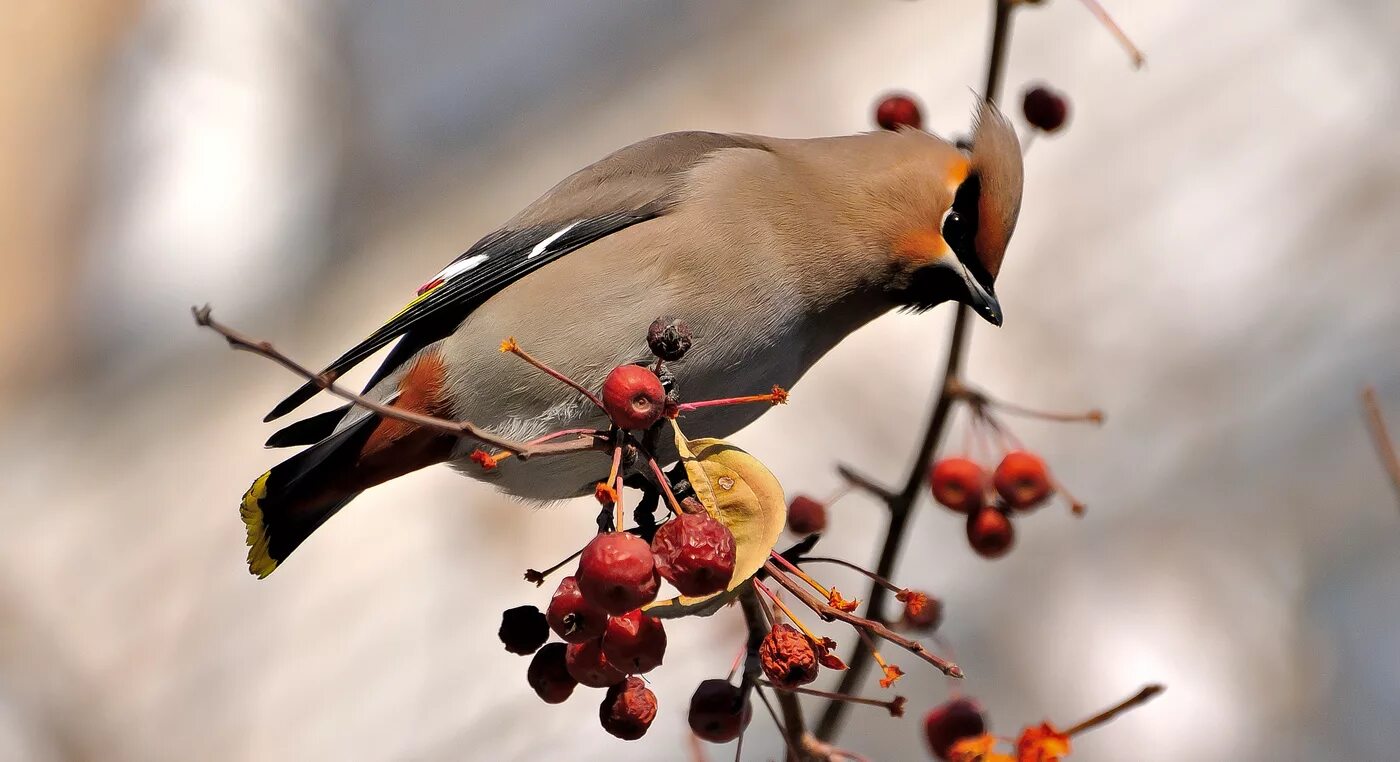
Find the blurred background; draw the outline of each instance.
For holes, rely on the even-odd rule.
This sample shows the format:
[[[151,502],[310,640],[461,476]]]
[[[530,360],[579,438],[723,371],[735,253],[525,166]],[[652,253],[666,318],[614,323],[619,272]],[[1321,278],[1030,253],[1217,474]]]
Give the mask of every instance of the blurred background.
[[[11,65],[0,72],[0,233],[5,239],[0,308],[0,760],[685,759],[687,699],[698,680],[726,673],[742,642],[738,611],[671,626],[671,656],[652,681],[662,709],[646,740],[623,744],[597,728],[595,691],[547,708],[525,686],[526,660],[502,652],[495,633],[500,609],[548,599],[520,576],[572,552],[588,534],[597,508],[588,501],[535,510],[437,467],[367,492],[265,582],[249,577],[236,503],[251,479],[277,460],[259,418],[296,380],[191,325],[188,306],[211,302],[222,319],[317,365],[393,314],[428,275],[569,172],[652,133],[695,128],[800,137],[869,130],[875,99],[890,88],[916,92],[935,132],[966,131],[984,69],[990,3],[923,0],[476,2],[13,2],[0,27]],[[896,579],[946,599],[942,645],[969,673],[956,685],[900,654],[910,719],[856,707],[840,743],[879,761],[923,758],[921,712],[959,689],[981,699],[1002,735],[1045,718],[1068,725],[1156,680],[1169,688],[1155,703],[1075,741],[1077,760],[1394,760],[1400,738],[1400,514],[1363,429],[1355,394],[1368,381],[1400,422],[1400,6],[1389,0],[1111,0],[1109,7],[1149,56],[1141,73],[1076,1],[1060,0],[1017,17],[1006,96],[1039,79],[1069,93],[1072,124],[1029,149],[1022,220],[999,284],[1007,325],[974,329],[969,377],[999,396],[1042,408],[1107,410],[1102,429],[1030,422],[1015,429],[1090,506],[1082,521],[1050,508],[1018,524],[1018,547],[997,563],[974,557],[953,514],[922,506]],[[905,471],[942,362],[949,308],[925,316],[890,315],[850,338],[796,386],[792,401],[736,437],[796,492],[830,492],[838,459],[892,481]],[[826,551],[869,563],[885,521],[876,504],[854,495],[834,507]],[[760,710],[746,739],[746,759],[781,758],[781,739]]]

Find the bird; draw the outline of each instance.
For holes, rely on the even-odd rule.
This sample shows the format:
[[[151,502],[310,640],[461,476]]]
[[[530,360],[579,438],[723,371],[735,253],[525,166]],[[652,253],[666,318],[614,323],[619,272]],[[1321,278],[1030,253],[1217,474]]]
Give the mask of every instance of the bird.
[[[506,336],[590,388],[598,389],[611,369],[651,357],[644,340],[650,322],[662,315],[684,319],[696,336],[693,348],[669,369],[688,400],[724,397],[790,386],[844,337],[889,310],[921,312],[948,301],[961,302],[994,326],[1004,319],[993,287],[1020,211],[1023,156],[1014,126],[988,101],[975,111],[970,141],[956,143],[915,128],[801,139],[695,131],[664,134],[632,144],[569,176],[452,261],[422,286],[404,309],[326,367],[320,378],[331,380],[393,343],[365,387],[364,397],[400,410],[475,423],[503,437],[521,442],[565,428],[607,428],[607,418],[581,395],[499,350]],[[381,415],[352,404],[303,419],[271,435],[268,447],[308,446],[257,478],[242,499],[250,572],[265,578],[330,517],[366,489],[430,465],[445,463],[526,501],[549,502],[591,493],[600,477],[598,453],[503,461],[488,473],[469,460],[480,442]],[[724,438],[756,419],[768,406],[711,407],[686,417],[688,433]],[[310,380],[274,408],[264,420],[281,418],[314,397],[324,387]]]

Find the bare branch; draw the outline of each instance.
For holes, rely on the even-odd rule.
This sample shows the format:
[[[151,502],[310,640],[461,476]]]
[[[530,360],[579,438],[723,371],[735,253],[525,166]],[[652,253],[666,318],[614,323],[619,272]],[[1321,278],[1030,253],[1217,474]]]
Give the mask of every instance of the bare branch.
[[[1085,732],[1110,721],[1122,713],[1130,710],[1150,700],[1165,690],[1164,686],[1160,684],[1149,684],[1141,689],[1138,693],[1117,705],[1077,724],[1063,732],[1068,736],[1073,736]]]
[[[322,389],[382,417],[401,421],[460,437],[470,437],[488,445],[506,450],[523,460],[534,457],[605,449],[607,443],[596,435],[586,435],[570,440],[532,445],[500,437],[467,421],[455,421],[396,408],[365,397],[338,385],[328,376],[313,371],[276,349],[270,342],[253,339],[213,319],[210,306],[191,309],[196,325],[211,329],[222,336],[233,349],[244,351],[269,359],[304,379],[313,382]]]

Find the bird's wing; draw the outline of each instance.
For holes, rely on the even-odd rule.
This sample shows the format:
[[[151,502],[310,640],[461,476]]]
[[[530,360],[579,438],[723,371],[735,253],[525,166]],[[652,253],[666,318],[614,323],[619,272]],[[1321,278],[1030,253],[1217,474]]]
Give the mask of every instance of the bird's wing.
[[[586,245],[632,225],[665,214],[678,200],[686,171],[717,150],[729,148],[765,148],[754,138],[688,131],[660,136],[629,146],[564,180],[502,227],[481,240],[449,264],[419,290],[418,296],[383,326],[328,365],[321,375],[332,380],[395,340],[402,338],[369,383],[371,387],[424,347],[450,334],[473,309],[507,286],[548,263]],[[290,412],[320,392],[319,384],[309,381],[276,406],[263,420],[271,421]]]

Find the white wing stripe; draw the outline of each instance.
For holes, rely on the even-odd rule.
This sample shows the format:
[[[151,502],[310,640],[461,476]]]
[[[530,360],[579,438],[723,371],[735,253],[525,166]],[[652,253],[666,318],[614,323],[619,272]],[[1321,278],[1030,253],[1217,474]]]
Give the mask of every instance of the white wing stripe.
[[[488,259],[488,255],[482,254],[478,254],[464,260],[457,261],[450,264],[446,267],[436,276],[435,280],[447,280],[476,267]]]
[[[527,256],[527,259],[531,259],[545,252],[549,246],[579,223],[574,222],[567,225],[549,236],[536,245]]]

